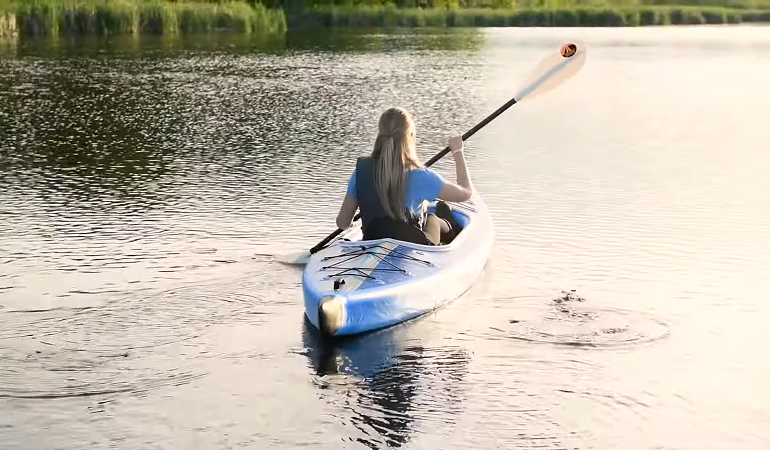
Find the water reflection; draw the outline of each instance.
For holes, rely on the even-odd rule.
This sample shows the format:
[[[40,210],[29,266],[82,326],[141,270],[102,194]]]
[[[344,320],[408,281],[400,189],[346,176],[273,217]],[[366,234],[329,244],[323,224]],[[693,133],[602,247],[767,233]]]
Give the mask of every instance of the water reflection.
[[[129,198],[142,197],[147,186],[163,177],[166,173],[179,137],[179,118],[171,103],[171,92],[162,80],[110,79],[103,74],[107,67],[79,61],[61,65],[42,62],[31,64],[8,64],[8,70],[1,77],[4,85],[9,86],[0,114],[6,119],[0,125],[7,138],[0,145],[0,181],[27,192],[33,190],[44,195],[66,192],[69,198],[87,201],[106,194]]]
[[[407,444],[419,425],[428,427],[437,422],[443,427],[454,425],[454,418],[460,408],[462,388],[470,357],[464,349],[453,346],[428,346],[419,334],[419,322],[412,322],[377,332],[334,342],[323,339],[305,318],[303,328],[303,341],[307,356],[317,377],[316,385],[325,392],[327,399],[333,403],[342,402],[342,407],[350,417],[340,419],[355,428],[355,435],[348,438],[359,442],[373,449],[388,447],[397,448]]]
[[[277,37],[214,36],[209,39],[190,37],[126,37],[62,39],[26,39],[0,60],[0,136],[0,182],[22,191],[86,201],[121,198],[166,205],[189,195],[185,185],[202,184],[213,192],[227,186],[247,184],[259,194],[289,187],[316,177],[319,168],[307,165],[321,151],[344,157],[370,146],[377,110],[399,103],[412,109],[420,121],[432,121],[437,112],[433,100],[458,78],[445,68],[432,72],[432,60],[415,61],[411,51],[450,50],[469,55],[480,49],[484,35],[477,31],[423,31],[378,35],[352,30],[329,33],[306,32]],[[437,82],[435,92],[415,89],[414,97],[395,96],[388,84],[395,82],[416,88],[426,81]],[[461,104],[472,103],[464,91],[453,94]],[[413,72],[422,72],[422,82],[411,77]],[[333,52],[335,61],[320,52]],[[222,183],[222,177],[233,178],[232,183]]]
[[[199,54],[203,52],[211,52],[246,55],[261,54],[283,54],[301,52],[331,52],[336,53],[369,52],[440,51],[479,51],[485,42],[485,34],[477,29],[415,29],[381,30],[375,33],[370,30],[347,29],[315,31],[306,30],[272,35],[216,34],[207,36],[185,35],[162,35],[94,37],[54,37],[50,38],[28,37],[0,39],[0,52],[7,52],[4,56],[26,57],[31,56],[103,57],[108,54],[110,59],[119,58],[166,59],[171,51],[179,55]]]
[[[437,51],[447,50],[458,51],[479,51],[485,42],[485,34],[476,29],[409,29],[368,31],[340,29],[322,33],[310,31],[294,32],[286,35],[286,48],[294,50],[302,50],[344,52],[374,52]]]

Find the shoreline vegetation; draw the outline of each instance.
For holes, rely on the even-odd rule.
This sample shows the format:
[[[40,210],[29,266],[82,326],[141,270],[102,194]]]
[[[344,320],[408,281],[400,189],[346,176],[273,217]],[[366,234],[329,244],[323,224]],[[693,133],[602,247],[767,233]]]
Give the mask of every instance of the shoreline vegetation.
[[[45,36],[126,35],[149,34],[162,35],[231,32],[250,34],[274,34],[296,29],[321,28],[450,27],[608,27],[753,23],[770,21],[770,0],[464,0],[462,7],[457,0],[398,0],[399,6],[384,0],[337,0],[314,0],[300,2],[295,0],[0,0],[0,36]]]
[[[632,6],[574,6],[548,8],[540,7],[513,9],[497,9],[483,8],[433,9],[373,7],[326,7],[300,10],[288,13],[290,28],[385,27],[615,27],[669,25],[732,24],[756,22],[770,22],[770,10],[750,10],[717,6],[663,5]]]
[[[157,0],[24,0],[6,1],[0,0],[0,35],[17,34],[27,36],[59,36],[162,34],[189,34],[225,31],[252,34],[281,33],[287,30],[286,17],[283,10],[237,0],[226,0],[221,2]]]

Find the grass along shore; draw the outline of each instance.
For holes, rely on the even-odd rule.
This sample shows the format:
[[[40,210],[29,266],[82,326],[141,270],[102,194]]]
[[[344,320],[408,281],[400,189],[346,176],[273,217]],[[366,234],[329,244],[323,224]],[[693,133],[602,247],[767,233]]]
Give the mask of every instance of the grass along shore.
[[[241,1],[205,2],[172,2],[161,0],[40,0],[0,1],[0,35],[16,33],[27,36],[52,35],[97,35],[203,33],[223,30],[244,33],[264,33],[285,32],[287,27],[285,15],[281,9],[269,9],[258,4],[254,6]]]
[[[630,6],[572,6],[553,8],[494,9],[486,8],[440,9],[399,8],[376,6],[360,6],[356,7],[334,6],[320,7],[287,12],[289,28],[332,27],[526,27],[568,27],[572,26],[597,27],[645,26],[654,25],[731,24],[746,22],[770,22],[770,10],[751,10],[714,6],[636,5]]]
[[[227,31],[251,34],[282,33],[290,29],[345,27],[448,27],[607,26],[612,27],[681,24],[720,24],[750,22],[770,22],[770,4],[763,0],[711,0],[713,6],[644,5],[635,0],[617,0],[618,6],[572,4],[570,0],[561,0],[553,7],[490,8],[401,8],[377,5],[341,6],[319,6],[307,8],[266,8],[261,3],[252,4],[239,0],[205,1],[131,0],[0,0],[0,36],[17,35],[31,36],[50,35],[184,34]],[[681,3],[691,0],[672,0]]]

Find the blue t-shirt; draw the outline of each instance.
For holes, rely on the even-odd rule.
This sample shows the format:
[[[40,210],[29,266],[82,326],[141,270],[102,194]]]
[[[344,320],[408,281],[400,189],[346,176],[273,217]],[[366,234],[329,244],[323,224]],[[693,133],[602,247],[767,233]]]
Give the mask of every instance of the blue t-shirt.
[[[444,178],[436,172],[428,168],[420,168],[410,170],[407,175],[405,191],[405,206],[411,210],[418,215],[420,206],[424,200],[432,201],[436,200],[445,183]],[[356,197],[356,179],[354,170],[349,180],[347,190],[347,194]]]

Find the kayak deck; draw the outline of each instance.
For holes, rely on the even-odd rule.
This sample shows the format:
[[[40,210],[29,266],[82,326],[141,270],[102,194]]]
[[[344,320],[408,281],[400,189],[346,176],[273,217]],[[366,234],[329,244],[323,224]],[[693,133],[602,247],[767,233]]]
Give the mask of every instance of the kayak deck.
[[[477,197],[460,204],[451,203],[453,214],[462,230],[450,244],[435,246],[423,245],[390,239],[362,241],[360,227],[353,227],[341,235],[339,240],[312,256],[303,273],[303,290],[306,316],[313,325],[327,335],[340,336],[365,332],[387,327],[421,315],[437,308],[460,295],[470,288],[485,264],[491,245],[493,231],[486,208]],[[436,205],[430,205],[428,209],[431,213]]]

